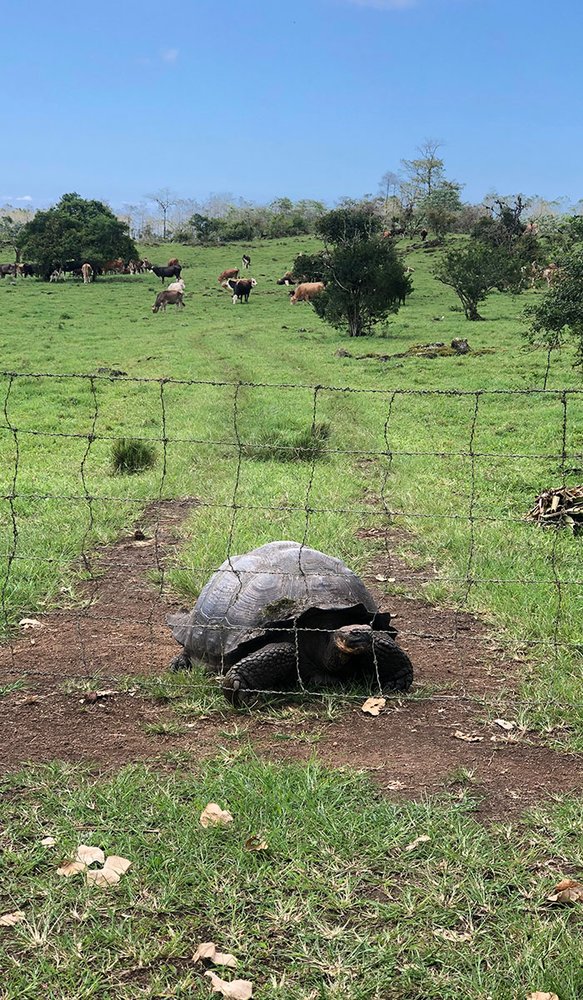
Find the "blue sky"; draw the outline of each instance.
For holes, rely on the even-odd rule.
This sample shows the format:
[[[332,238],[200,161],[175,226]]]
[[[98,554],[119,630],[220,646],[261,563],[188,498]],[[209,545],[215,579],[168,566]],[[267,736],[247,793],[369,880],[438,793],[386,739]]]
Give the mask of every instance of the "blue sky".
[[[489,189],[577,200],[583,196],[582,0],[380,0],[243,0],[230,6],[213,0],[186,0],[181,4],[147,0],[101,0],[83,5],[62,0],[5,1],[0,7],[3,42],[0,70],[4,148],[0,164],[0,201],[45,206],[67,191],[104,199],[117,207],[166,186],[183,198],[203,199],[211,192],[229,192],[259,202],[279,196],[320,198],[331,203],[341,196],[376,192],[381,174],[415,155],[415,147],[427,137],[441,138],[448,176],[464,183],[463,199],[477,202]]]

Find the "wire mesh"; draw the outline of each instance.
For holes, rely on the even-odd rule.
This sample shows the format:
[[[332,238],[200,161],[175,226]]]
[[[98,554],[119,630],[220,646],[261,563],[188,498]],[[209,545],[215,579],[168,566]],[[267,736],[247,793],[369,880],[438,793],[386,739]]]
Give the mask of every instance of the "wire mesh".
[[[39,673],[39,652],[23,661],[22,617],[35,612],[68,642],[75,636],[79,676],[96,676],[101,669],[96,647],[105,634],[132,641],[139,651],[134,660],[160,667],[173,645],[165,613],[187,603],[213,573],[237,578],[219,622],[207,621],[204,628],[240,639],[239,601],[253,574],[240,567],[237,556],[263,541],[289,537],[298,543],[296,570],[270,569],[270,583],[284,598],[293,580],[302,584],[304,608],[310,605],[314,586],[305,569],[305,550],[326,548],[362,573],[383,611],[399,605],[398,642],[413,653],[420,643],[463,648],[468,641],[468,618],[477,607],[507,626],[507,635],[535,658],[543,651],[570,663],[582,653],[579,541],[558,530],[545,531],[523,521],[534,494],[583,473],[580,431],[583,391],[575,388],[439,390],[97,375],[3,372],[4,394],[0,432],[3,471],[0,480],[2,665],[10,674]],[[307,417],[308,445],[254,438],[254,420],[269,421],[263,409],[266,391],[272,401],[299,392],[297,408]],[[310,677],[317,673],[305,660],[319,633],[331,630],[297,616],[278,624],[277,635],[294,646],[296,687],[313,693]],[[110,446],[122,438],[162,447],[156,468],[135,476],[114,476],[109,466]],[[135,561],[119,544],[108,550],[103,544],[127,535],[138,524],[146,524],[154,558],[137,582]],[[435,616],[407,615],[415,600],[431,598],[439,589],[448,611],[440,625]],[[519,421],[498,447],[489,446],[495,421]],[[368,399],[364,426],[355,427],[349,401]],[[192,404],[203,428],[185,435],[185,409]],[[374,645],[370,692],[384,688]],[[218,670],[225,674],[237,654],[224,646]],[[128,602],[128,579],[145,592],[148,598]],[[315,443],[320,420],[332,423],[331,436]],[[461,656],[458,694],[470,697]],[[426,558],[422,569],[400,552],[404,548]],[[535,413],[543,428],[529,439],[528,422]],[[120,649],[119,670],[124,672],[128,652]],[[487,547],[508,548],[506,561]],[[497,589],[514,589],[501,601]],[[545,621],[529,629],[539,614]],[[264,626],[260,616],[248,626]],[[441,493],[446,482],[451,502]],[[104,598],[104,575],[110,588]]]

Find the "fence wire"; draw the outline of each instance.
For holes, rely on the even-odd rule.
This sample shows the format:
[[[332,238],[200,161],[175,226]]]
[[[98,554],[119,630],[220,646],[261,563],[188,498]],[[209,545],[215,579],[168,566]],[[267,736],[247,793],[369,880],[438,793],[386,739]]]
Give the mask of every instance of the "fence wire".
[[[196,590],[214,573],[234,582],[223,618],[204,625],[218,633],[221,672],[227,672],[234,656],[230,648],[243,629],[237,617],[244,589],[262,583],[238,563],[241,536],[254,549],[253,532],[270,540],[290,537],[286,524],[279,535],[270,518],[293,525],[298,558],[290,570],[271,566],[269,585],[285,598],[294,586],[309,607],[313,585],[309,554],[327,525],[336,524],[358,536],[359,568],[383,611],[398,608],[398,638],[415,664],[420,652],[441,647],[455,662],[456,693],[428,692],[427,698],[472,697],[472,673],[477,660],[490,667],[495,638],[470,616],[476,604],[512,620],[512,600],[526,617],[507,632],[527,655],[549,654],[569,665],[583,652],[580,540],[556,529],[543,530],[524,521],[524,514],[539,491],[583,477],[583,452],[580,442],[583,390],[573,388],[436,390],[73,374],[2,372],[0,514],[0,609],[4,636],[0,657],[0,671],[9,676],[43,675],[67,648],[67,662],[77,677],[114,677],[126,669],[128,657],[146,673],[166,665],[173,642],[165,615],[188,601],[179,595],[189,575]],[[308,446],[258,440],[249,432],[247,412],[261,406],[264,389],[281,399],[288,392],[300,392],[309,427]],[[526,432],[518,449],[479,447],[483,430],[492,431],[492,403],[501,422],[518,402],[525,402],[535,423],[557,413],[556,449],[524,446]],[[275,640],[293,646],[296,685],[303,693],[322,694],[305,665],[306,653],[329,628],[298,617],[278,621]],[[106,457],[121,438],[162,448],[156,471],[125,477],[111,475]],[[368,398],[374,403],[367,415],[366,446],[358,448],[346,428],[352,419],[349,400]],[[318,474],[328,464],[354,483],[354,501],[330,502],[330,487]],[[171,431],[184,425],[185,391],[205,394],[197,401],[199,426],[192,435]],[[460,509],[449,510],[441,497],[433,504],[424,477],[428,470],[447,485]],[[128,529],[144,524],[153,560],[137,564]],[[430,531],[436,534],[438,556],[420,568],[397,553],[402,547],[430,552]],[[246,474],[260,463],[273,473],[252,499],[245,488]],[[343,431],[315,444],[328,400]],[[488,559],[488,543],[516,549],[509,572],[495,571],[499,557]],[[52,642],[43,643],[44,631],[35,634],[33,654],[21,620],[37,614]],[[382,670],[373,644],[373,668],[365,680],[369,694],[383,690]],[[137,426],[123,416],[128,389],[138,390]],[[428,446],[425,440],[446,426],[456,447]],[[494,594],[498,587],[515,588],[505,613]],[[446,587],[443,614],[424,600]],[[223,496],[214,472],[224,466],[232,478]],[[421,422],[417,443],[400,422],[411,418]],[[186,496],[181,488],[196,455],[196,479]],[[321,570],[321,590],[338,588],[338,578]],[[281,469],[291,474],[286,481],[295,499],[281,495]],[[529,634],[527,615],[549,619]],[[65,415],[72,388],[82,396]],[[203,514],[215,511],[216,523],[197,523]],[[368,489],[366,469],[374,470],[374,490]],[[126,541],[104,547],[102,542],[117,535]],[[464,470],[453,481],[450,462]],[[350,564],[350,552],[330,551]],[[414,412],[416,403],[430,404],[425,413]],[[517,498],[512,479],[523,475]],[[266,684],[261,691],[276,692],[278,684]],[[554,593],[554,612],[549,615],[549,593]],[[408,481],[406,462],[411,462],[413,482]],[[78,441],[81,458],[69,452]],[[515,539],[526,532],[526,544]]]

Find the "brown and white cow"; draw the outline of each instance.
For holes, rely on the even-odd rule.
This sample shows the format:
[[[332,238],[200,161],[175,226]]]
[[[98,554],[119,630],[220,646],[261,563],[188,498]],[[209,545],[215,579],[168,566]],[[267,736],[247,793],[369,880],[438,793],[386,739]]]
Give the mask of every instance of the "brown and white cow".
[[[223,271],[218,277],[218,281],[220,284],[230,279],[236,279],[239,275],[239,268],[233,268]]]
[[[90,283],[92,279],[93,275],[93,269],[91,265],[86,261],[81,267],[81,271],[83,278],[83,283]]]
[[[323,282],[319,281],[320,282],[308,282],[300,283],[296,288],[294,292],[290,297],[290,303],[294,304],[301,301],[309,302],[324,290],[325,286]]]
[[[178,308],[186,306],[183,300],[183,292],[179,291],[171,291],[166,289],[157,295],[154,305],[152,307],[152,311],[156,313],[161,309],[165,312],[167,304],[175,304]]]

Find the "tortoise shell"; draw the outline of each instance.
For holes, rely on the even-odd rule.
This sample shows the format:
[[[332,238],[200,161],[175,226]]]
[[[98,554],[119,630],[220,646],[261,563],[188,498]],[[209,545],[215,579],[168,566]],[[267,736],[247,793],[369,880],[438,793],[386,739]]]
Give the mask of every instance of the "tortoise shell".
[[[349,624],[370,624],[377,629],[395,631],[390,625],[390,614],[379,612],[375,600],[358,576],[339,559],[292,541],[275,541],[263,545],[245,554],[228,558],[213,575],[203,589],[192,612],[170,615],[168,620],[175,638],[189,656],[225,669],[267,641],[272,641],[274,630],[301,626],[306,627],[319,612],[334,612],[328,618],[333,628]]]

